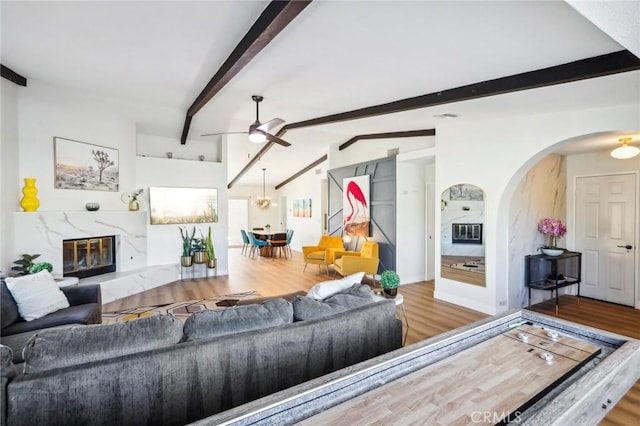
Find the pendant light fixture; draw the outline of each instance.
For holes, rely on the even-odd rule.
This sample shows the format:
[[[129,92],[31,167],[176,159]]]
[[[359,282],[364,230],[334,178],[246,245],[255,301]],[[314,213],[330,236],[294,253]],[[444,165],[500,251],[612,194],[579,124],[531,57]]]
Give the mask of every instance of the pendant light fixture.
[[[270,207],[275,207],[278,205],[274,202],[272,202],[271,198],[266,196],[265,175],[266,169],[262,167],[263,175],[263,192],[262,196],[257,196],[255,201],[252,204],[262,209],[266,209]]]
[[[628,159],[634,157],[640,153],[640,148],[633,146],[629,146],[628,143],[633,139],[630,137],[626,137],[624,138],[620,138],[619,141],[623,145],[613,150],[610,154],[613,158],[620,159]]]

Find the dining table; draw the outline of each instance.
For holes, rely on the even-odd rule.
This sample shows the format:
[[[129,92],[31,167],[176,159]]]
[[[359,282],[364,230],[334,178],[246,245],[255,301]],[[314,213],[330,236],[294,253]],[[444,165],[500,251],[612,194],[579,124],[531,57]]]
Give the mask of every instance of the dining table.
[[[264,230],[248,230],[247,232],[253,233],[258,239],[266,241],[272,239],[275,234],[282,233],[287,233],[283,230]],[[266,245],[261,248],[259,252],[260,256],[269,257],[273,255],[270,245]]]

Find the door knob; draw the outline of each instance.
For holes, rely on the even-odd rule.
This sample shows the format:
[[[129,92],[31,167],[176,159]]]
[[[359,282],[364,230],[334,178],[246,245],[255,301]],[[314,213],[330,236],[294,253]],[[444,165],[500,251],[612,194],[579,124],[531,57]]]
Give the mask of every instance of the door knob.
[[[623,248],[624,248],[628,250],[630,250],[634,247],[633,246],[628,244],[624,246],[618,246],[616,247]]]

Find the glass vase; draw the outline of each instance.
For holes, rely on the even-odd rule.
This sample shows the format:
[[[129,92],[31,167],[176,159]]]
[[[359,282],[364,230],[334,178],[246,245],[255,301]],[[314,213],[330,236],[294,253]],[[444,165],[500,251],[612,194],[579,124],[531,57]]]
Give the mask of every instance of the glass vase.
[[[549,242],[548,247],[553,249],[557,248],[557,236],[549,235]]]

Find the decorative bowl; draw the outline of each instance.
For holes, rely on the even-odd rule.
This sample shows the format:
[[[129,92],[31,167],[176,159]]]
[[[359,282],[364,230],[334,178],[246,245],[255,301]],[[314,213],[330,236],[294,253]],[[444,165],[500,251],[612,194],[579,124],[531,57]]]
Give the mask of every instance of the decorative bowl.
[[[543,254],[554,257],[562,255],[564,253],[564,249],[556,249],[542,248],[541,250]]]
[[[98,211],[100,207],[99,203],[91,202],[93,203],[87,203],[85,206],[87,211]]]

